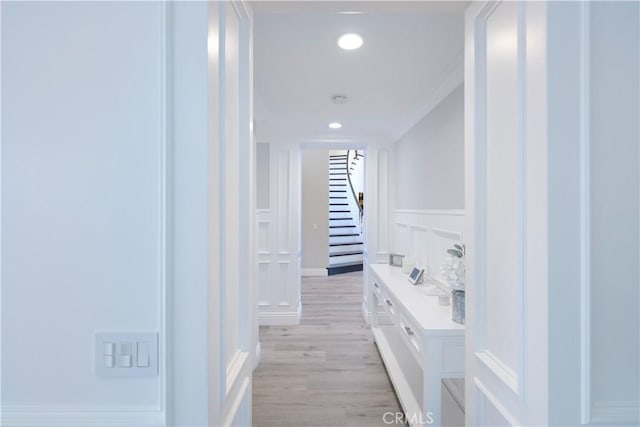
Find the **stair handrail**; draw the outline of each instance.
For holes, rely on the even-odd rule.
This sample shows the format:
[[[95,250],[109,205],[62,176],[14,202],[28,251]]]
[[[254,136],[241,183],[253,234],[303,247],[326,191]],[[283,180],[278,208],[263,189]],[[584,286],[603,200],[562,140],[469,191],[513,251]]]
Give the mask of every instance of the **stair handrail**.
[[[347,150],[347,161],[345,166],[345,170],[353,198],[355,203],[359,210],[360,217],[362,218],[363,212],[363,208],[360,204],[358,198],[358,197],[355,192],[351,179],[351,175],[349,171],[349,167],[350,163],[349,156],[350,150]],[[354,151],[356,151],[355,158],[353,159],[357,160],[358,158],[357,150]]]

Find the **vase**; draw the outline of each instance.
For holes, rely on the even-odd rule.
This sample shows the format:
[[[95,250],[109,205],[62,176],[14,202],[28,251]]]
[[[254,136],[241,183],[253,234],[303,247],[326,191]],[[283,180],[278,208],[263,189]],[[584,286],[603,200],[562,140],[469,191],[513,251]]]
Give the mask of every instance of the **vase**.
[[[452,290],[452,321],[461,324],[465,324],[465,290]]]

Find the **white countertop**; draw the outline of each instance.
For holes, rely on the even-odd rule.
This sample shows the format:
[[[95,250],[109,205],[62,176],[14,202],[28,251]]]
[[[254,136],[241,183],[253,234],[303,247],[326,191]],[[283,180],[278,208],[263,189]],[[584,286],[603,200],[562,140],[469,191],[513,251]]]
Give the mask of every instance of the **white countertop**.
[[[400,267],[395,267],[388,264],[370,264],[371,270],[383,283],[390,293],[406,310],[413,318],[415,322],[421,326],[425,335],[438,335],[459,336],[464,335],[464,326],[451,321],[451,305],[443,306],[438,303],[438,297],[425,294],[425,290],[429,284],[412,285],[408,280],[408,274],[403,273]]]

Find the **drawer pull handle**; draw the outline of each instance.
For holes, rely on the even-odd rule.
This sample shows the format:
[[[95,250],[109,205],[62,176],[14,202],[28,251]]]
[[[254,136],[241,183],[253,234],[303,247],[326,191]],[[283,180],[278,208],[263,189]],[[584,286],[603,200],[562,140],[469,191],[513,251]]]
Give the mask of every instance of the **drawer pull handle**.
[[[378,284],[374,282],[373,285],[374,283],[374,287],[379,288],[379,285]]]
[[[389,299],[385,299],[385,303],[389,306],[391,307],[393,305],[391,301]]]
[[[408,326],[404,326],[404,329],[407,334],[407,335],[412,336],[414,335],[414,333],[410,327]]]

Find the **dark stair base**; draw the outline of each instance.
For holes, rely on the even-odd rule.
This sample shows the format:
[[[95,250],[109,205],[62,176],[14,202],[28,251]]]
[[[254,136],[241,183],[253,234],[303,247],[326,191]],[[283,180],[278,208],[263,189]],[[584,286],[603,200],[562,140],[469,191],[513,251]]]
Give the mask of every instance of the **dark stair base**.
[[[327,268],[328,274],[330,276],[345,273],[359,271],[363,271],[363,263],[347,263],[342,265],[337,265]]]

